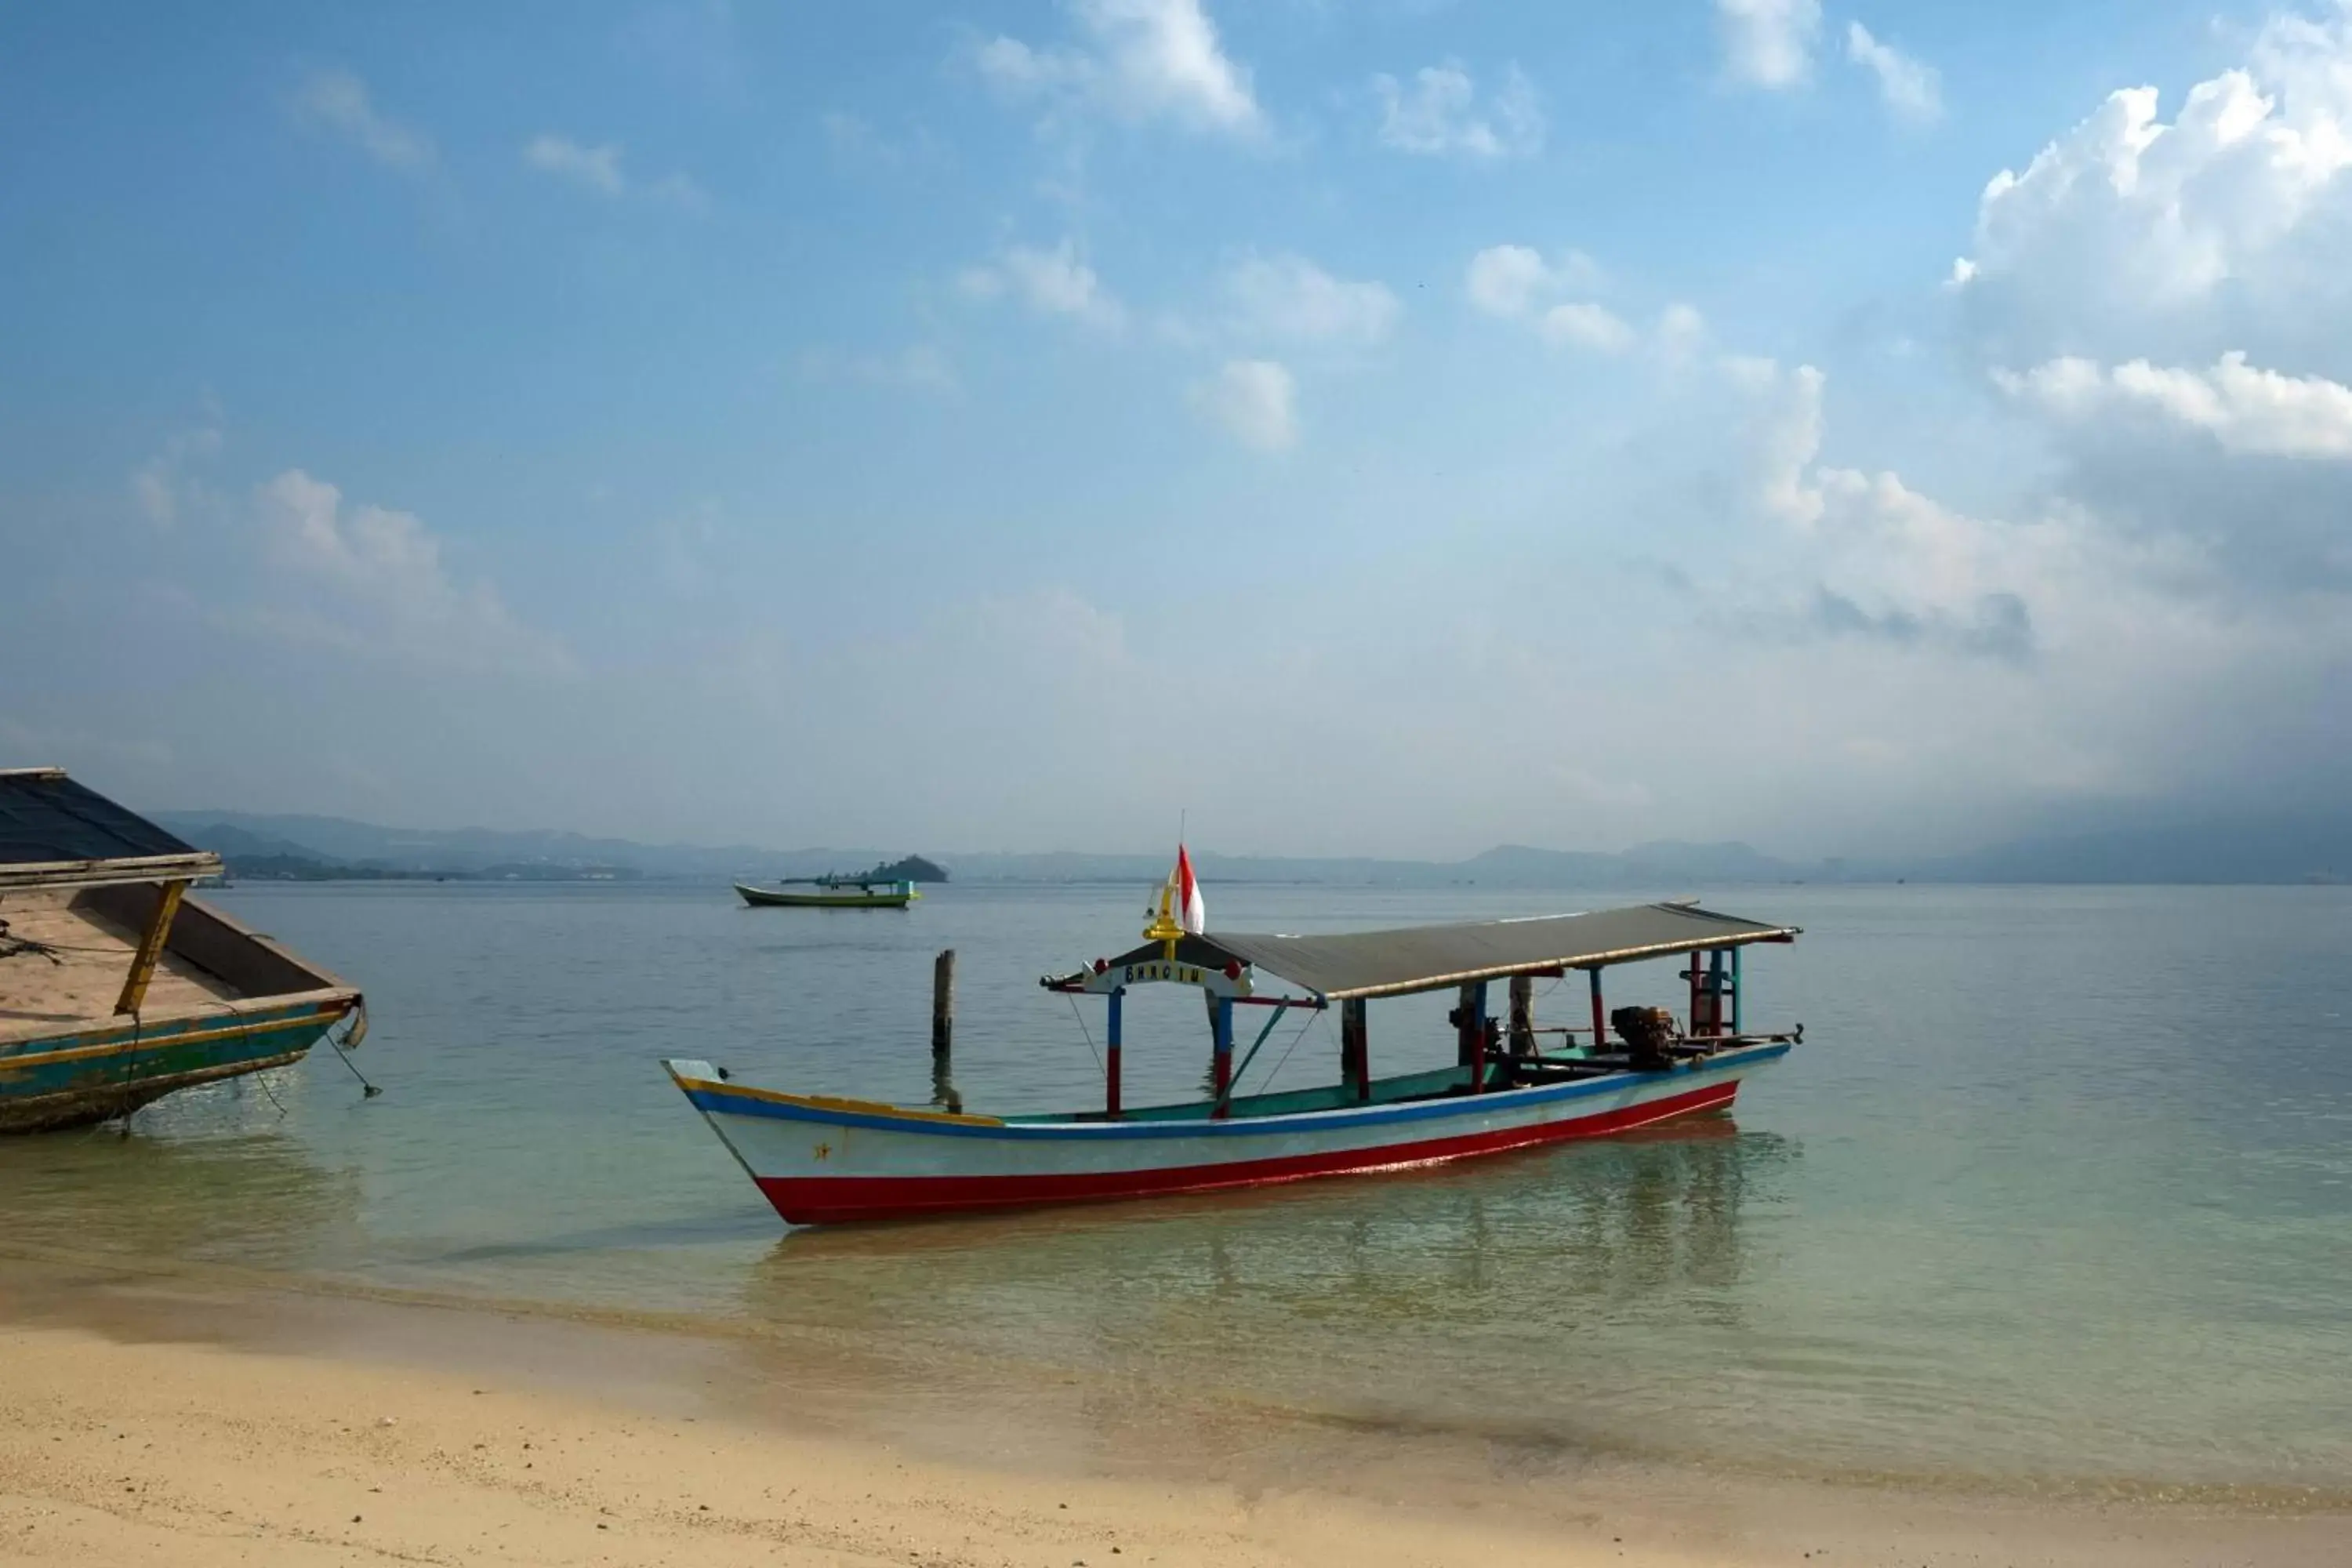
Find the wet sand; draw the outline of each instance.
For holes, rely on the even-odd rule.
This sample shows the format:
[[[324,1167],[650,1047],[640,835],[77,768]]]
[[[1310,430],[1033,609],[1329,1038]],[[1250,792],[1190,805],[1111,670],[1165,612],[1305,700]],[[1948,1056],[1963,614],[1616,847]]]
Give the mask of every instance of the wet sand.
[[[1673,1565],[1774,1563],[2338,1563],[2352,1521],[2340,1514],[2150,1505],[2071,1507],[1580,1465],[1375,1432],[1324,1443],[1297,1428],[1168,1410],[1164,1422],[1107,1407],[1089,1391],[1023,1405],[1021,1423],[871,1386],[836,1366],[782,1381],[742,1342],[515,1312],[254,1287],[229,1278],[65,1271],[0,1258],[0,1562],[74,1564],[427,1563],[611,1563],[1244,1564],[1597,1563]]]

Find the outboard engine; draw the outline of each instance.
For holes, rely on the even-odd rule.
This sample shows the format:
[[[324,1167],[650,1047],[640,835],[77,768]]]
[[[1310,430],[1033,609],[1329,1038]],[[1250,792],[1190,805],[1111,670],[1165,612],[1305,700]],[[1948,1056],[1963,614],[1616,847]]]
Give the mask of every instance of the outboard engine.
[[[1671,1047],[1675,1037],[1673,1016],[1666,1009],[1645,1006],[1629,1006],[1612,1010],[1609,1022],[1626,1046],[1631,1066],[1637,1070],[1653,1070],[1670,1065],[1672,1058]]]

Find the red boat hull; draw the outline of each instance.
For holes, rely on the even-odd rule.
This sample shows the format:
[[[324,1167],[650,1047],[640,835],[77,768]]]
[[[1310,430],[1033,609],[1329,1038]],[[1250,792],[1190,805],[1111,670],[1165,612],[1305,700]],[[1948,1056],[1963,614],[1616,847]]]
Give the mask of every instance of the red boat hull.
[[[1286,1183],[1324,1176],[1392,1171],[1578,1139],[1610,1135],[1678,1119],[1729,1110],[1739,1083],[1735,1079],[1585,1116],[1372,1147],[1173,1167],[1050,1173],[851,1176],[754,1176],[760,1189],[784,1219],[793,1224],[827,1224],[1192,1194]]]

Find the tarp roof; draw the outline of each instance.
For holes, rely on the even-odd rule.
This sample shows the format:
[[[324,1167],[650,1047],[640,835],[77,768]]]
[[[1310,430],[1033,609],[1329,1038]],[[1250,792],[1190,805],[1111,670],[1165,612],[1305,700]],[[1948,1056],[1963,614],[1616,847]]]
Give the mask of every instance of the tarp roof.
[[[1792,941],[1800,928],[1769,925],[1685,904],[1655,904],[1585,913],[1328,935],[1212,932],[1197,941],[1331,1000],[1404,994],[1515,974],[1573,967],[1589,967],[1767,941]]]
[[[220,871],[218,856],[197,849],[165,830],[68,778],[60,768],[0,770],[0,889],[93,885],[115,882],[190,879]]]

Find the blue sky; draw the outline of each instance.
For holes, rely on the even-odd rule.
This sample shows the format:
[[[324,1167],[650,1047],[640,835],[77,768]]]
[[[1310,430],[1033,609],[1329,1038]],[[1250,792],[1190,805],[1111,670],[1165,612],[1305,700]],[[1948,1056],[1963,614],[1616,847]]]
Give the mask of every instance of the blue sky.
[[[1232,851],[1456,854],[1504,839],[1583,847],[1735,835],[1790,854],[1955,847],[2039,826],[2327,805],[2345,784],[2352,300],[2334,262],[2352,217],[2352,41],[2340,9],[1685,0],[1653,7],[1073,0],[1065,5],[14,7],[0,40],[0,756],[61,763],[135,801],[762,843],[1121,850],[1157,844],[1187,809],[1198,841]]]

